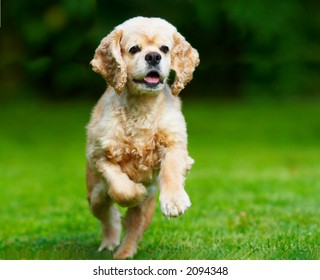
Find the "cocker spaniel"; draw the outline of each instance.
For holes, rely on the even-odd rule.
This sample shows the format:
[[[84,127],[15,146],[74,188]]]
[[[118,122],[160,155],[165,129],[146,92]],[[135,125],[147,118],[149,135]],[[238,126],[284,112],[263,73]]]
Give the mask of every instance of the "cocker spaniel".
[[[102,227],[102,242],[98,250],[108,249],[112,251],[117,248],[113,258],[122,259],[132,257],[136,252],[137,244],[150,223],[155,209],[155,198],[157,187],[159,185],[161,210],[165,217],[176,217],[184,213],[191,204],[190,200],[184,188],[185,175],[190,169],[194,160],[188,156],[186,124],[182,112],[178,94],[192,78],[194,69],[199,63],[199,54],[172,25],[163,19],[157,18],[135,17],[119,25],[101,41],[91,62],[94,71],[102,75],[109,86],[94,108],[87,130],[87,185],[89,206],[94,216],[100,220]],[[125,235],[120,247],[121,220],[119,211],[115,204],[128,208],[123,223]],[[170,72],[174,73],[172,83],[168,82]]]

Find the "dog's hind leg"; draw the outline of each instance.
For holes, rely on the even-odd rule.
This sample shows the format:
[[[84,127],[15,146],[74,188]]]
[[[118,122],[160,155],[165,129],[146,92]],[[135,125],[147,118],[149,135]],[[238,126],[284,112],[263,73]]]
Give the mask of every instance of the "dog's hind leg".
[[[107,188],[97,175],[87,166],[87,180],[88,198],[90,209],[96,218],[100,220],[102,228],[102,241],[100,246],[99,251],[106,249],[112,251],[118,246],[120,242],[121,226],[121,221],[120,214],[118,210],[113,204],[107,193]]]
[[[154,214],[156,202],[155,195],[149,197],[139,205],[128,209],[124,220],[125,236],[123,242],[114,255],[114,258],[119,259],[124,259],[132,257],[136,253],[137,245],[142,236],[147,229],[151,222],[152,218]]]

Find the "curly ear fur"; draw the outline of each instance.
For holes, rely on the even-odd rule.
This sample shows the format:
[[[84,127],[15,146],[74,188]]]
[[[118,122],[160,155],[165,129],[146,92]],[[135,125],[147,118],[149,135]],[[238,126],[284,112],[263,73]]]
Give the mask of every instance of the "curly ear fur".
[[[126,65],[122,58],[120,46],[120,40],[122,36],[122,30],[115,30],[104,38],[102,40],[95,52],[94,58],[91,62],[92,67],[94,71],[102,75],[102,76],[107,82],[111,86],[115,89],[119,95],[123,90],[127,80],[127,74]]]
[[[198,65],[200,61],[198,51],[191,47],[191,46],[180,33],[176,32],[174,35],[174,46],[171,53],[171,60],[172,66],[171,64],[172,69],[176,72],[176,76],[171,88],[173,95],[178,95],[182,89],[186,86],[186,84],[192,80],[193,76],[193,72]]]

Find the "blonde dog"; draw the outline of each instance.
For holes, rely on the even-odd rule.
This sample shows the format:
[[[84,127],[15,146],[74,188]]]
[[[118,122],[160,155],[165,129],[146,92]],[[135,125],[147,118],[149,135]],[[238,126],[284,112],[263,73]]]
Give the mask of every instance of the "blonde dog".
[[[115,204],[128,208],[124,221],[125,235],[122,243],[114,254],[114,258],[121,259],[132,257],[136,252],[137,244],[150,223],[154,213],[156,189],[159,185],[161,210],[165,217],[176,217],[184,213],[191,204],[190,200],[184,189],[185,175],[193,163],[187,152],[187,136],[185,120],[181,112],[180,100],[177,95],[193,77],[193,72],[199,63],[199,54],[173,26],[163,19],[155,18],[136,17],[126,21],[117,27],[101,41],[91,62],[94,71],[102,75],[108,84],[106,91],[94,108],[91,119],[87,127],[87,184],[89,205],[94,216],[100,220],[102,227],[102,240],[99,250],[107,249],[112,251],[120,245],[121,222],[119,211]],[[175,73],[174,81],[169,86],[168,79],[170,71]]]

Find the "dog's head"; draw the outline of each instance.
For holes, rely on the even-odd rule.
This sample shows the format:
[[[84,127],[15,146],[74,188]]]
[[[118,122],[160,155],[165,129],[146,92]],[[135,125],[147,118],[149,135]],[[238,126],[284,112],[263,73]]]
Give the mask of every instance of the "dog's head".
[[[95,52],[94,58],[91,62],[94,71],[102,75],[110,86],[111,86],[120,94],[126,85],[130,93],[138,94],[158,92],[162,91],[172,69],[175,73],[175,77],[170,89],[174,95],[178,95],[179,93],[192,78],[194,69],[199,63],[199,57],[198,53],[185,39],[182,35],[178,33],[175,27],[164,20],[159,18],[153,18],[137,17],[129,20],[118,26],[107,36],[103,39]]]

